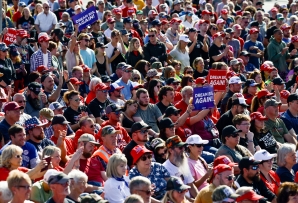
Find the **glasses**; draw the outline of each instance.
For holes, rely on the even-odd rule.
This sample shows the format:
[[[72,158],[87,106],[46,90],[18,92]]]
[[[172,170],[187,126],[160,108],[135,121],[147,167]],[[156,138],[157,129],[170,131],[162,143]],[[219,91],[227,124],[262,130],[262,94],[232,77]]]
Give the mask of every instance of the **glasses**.
[[[214,27],[213,26],[212,30],[218,30],[218,28]]]
[[[115,113],[113,114],[117,115],[121,114],[121,111],[112,112]]]
[[[20,100],[22,101],[17,101],[17,103],[26,103],[26,100]]]
[[[154,35],[148,35],[149,38],[154,37],[156,36]]]
[[[145,161],[148,159],[151,159],[152,157],[152,155],[150,154],[146,155],[148,156],[145,155],[140,158],[140,160]]]
[[[130,70],[125,70],[124,72],[128,73],[132,73],[134,71]]]
[[[258,165],[254,165],[252,166],[251,167],[252,170],[256,170],[260,167]]]
[[[172,83],[172,85],[177,86],[180,84],[178,83]]]
[[[148,129],[142,129],[138,131],[135,132],[142,132],[140,133],[144,134],[148,133]]]
[[[155,87],[160,88],[163,86],[158,85]]]
[[[195,72],[191,71],[187,71],[186,74],[193,74]]]
[[[141,79],[137,77],[134,77],[133,80],[137,80],[137,81]]]
[[[235,180],[234,179],[235,176],[234,175],[230,175],[225,178],[229,181]]]
[[[153,193],[155,191],[151,190],[137,190],[145,193],[147,194],[145,195],[149,195]]]
[[[229,135],[234,138],[235,138],[239,136],[238,132],[237,134],[235,134]]]
[[[79,102],[80,100],[78,97],[77,99],[72,99],[76,102]]]
[[[203,147],[203,144],[192,144],[192,146],[197,146],[195,147],[199,148]]]
[[[15,158],[19,158],[18,159],[23,157],[21,156],[23,155],[16,155]]]
[[[15,187],[22,188],[23,188],[27,190],[31,189],[32,186],[27,185],[27,186],[24,185],[20,185]]]

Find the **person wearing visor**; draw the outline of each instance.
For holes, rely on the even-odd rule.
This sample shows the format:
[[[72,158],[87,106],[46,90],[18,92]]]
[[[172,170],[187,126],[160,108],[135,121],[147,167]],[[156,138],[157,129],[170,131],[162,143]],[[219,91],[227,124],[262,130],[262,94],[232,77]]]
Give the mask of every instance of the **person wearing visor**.
[[[266,187],[265,183],[261,180],[260,176],[260,172],[259,165],[261,161],[256,160],[252,157],[244,157],[240,160],[239,165],[239,167],[241,172],[236,181],[241,187],[243,186],[247,186],[252,187],[255,192],[259,195],[261,195],[265,197],[259,201],[261,203],[266,203],[266,202],[265,198],[270,202],[275,203],[276,201],[276,197],[274,193]]]
[[[279,176],[277,175],[275,171],[272,170],[272,168],[274,160],[277,156],[277,154],[271,154],[267,151],[265,149],[261,149],[254,154],[254,159],[257,160],[261,161],[259,165],[260,173],[260,177],[261,179],[265,184],[267,188],[276,195],[277,195],[280,184],[281,184]]]
[[[238,164],[243,157],[243,156],[252,157],[252,155],[248,149],[240,145],[239,144],[240,138],[239,133],[243,131],[241,130],[237,130],[234,126],[230,125],[228,125],[223,129],[221,137],[222,137],[222,141],[223,145],[220,147],[215,155],[215,157],[217,157],[223,155],[227,156],[230,160]]]

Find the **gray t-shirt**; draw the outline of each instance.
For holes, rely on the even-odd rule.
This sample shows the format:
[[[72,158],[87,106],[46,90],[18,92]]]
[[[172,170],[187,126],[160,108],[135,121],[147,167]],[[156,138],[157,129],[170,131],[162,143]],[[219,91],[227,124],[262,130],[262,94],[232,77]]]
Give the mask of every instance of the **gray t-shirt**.
[[[247,156],[250,157],[252,156],[250,152],[244,147],[240,145],[237,145],[235,150],[232,149],[223,144],[218,150],[215,155],[215,158],[222,155],[230,156],[233,160],[230,160],[236,163],[239,163],[242,158],[243,157]]]
[[[228,44],[233,47],[233,50],[234,58],[238,58],[239,50],[241,49],[239,40],[237,39],[231,39]]]
[[[148,104],[148,108],[145,110],[140,109],[140,106],[134,116],[135,117],[141,117],[143,121],[147,124],[152,127],[152,128],[155,132],[159,133],[159,129],[157,123],[157,119],[162,116],[162,115],[158,107],[154,104]]]

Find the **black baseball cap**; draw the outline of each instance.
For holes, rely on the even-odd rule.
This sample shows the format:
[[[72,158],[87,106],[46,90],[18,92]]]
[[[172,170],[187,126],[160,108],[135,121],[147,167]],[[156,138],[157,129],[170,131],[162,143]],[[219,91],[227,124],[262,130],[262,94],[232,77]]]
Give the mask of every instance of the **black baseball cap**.
[[[240,130],[236,129],[233,125],[229,125],[225,127],[224,127],[222,131],[222,138],[224,138],[224,137],[239,133],[240,132],[242,132],[242,130]]]
[[[279,77],[277,77],[272,80],[272,81],[274,85],[282,85],[286,83]]]
[[[175,125],[171,119],[169,118],[162,118],[159,123],[160,129],[170,128],[175,126]]]
[[[227,28],[226,27],[225,32],[231,34],[229,33],[234,33],[234,30],[231,28]]]
[[[131,129],[131,133],[133,133],[144,128],[150,129],[153,128],[145,123],[146,122],[140,121],[142,122],[137,122],[132,125]]]
[[[259,25],[260,24],[256,21],[252,21],[250,25],[251,26],[253,26],[258,27]]]
[[[96,48],[107,48],[107,46],[100,42],[97,42],[96,44]]]
[[[103,75],[102,74],[101,79],[103,83],[111,82],[112,81],[109,76],[105,75]]]
[[[151,22],[152,26],[159,25],[161,25],[161,23],[159,19],[156,19]]]
[[[292,95],[291,93],[287,99],[287,103],[297,100],[298,100],[298,94],[297,93],[293,93]]]
[[[52,120],[52,121],[51,125],[60,124],[69,124],[70,122],[69,123],[63,115],[55,115]]]
[[[40,84],[36,82],[32,82],[28,85],[28,89],[37,95],[41,92],[41,88],[42,88]]]
[[[179,83],[181,82],[175,79],[177,78],[171,77],[166,80],[166,84],[169,85],[173,83]]]
[[[179,109],[178,109],[174,106],[170,106],[166,108],[168,109],[165,110],[165,117],[169,117],[171,115],[175,113],[179,113],[183,110]]]
[[[190,188],[190,186],[184,184],[180,178],[173,176],[172,177],[171,176],[167,182],[166,191],[167,191],[173,190],[180,191],[180,192],[186,190]]]
[[[108,105],[105,110],[106,114],[108,114],[112,112],[118,112],[124,110],[118,106],[114,103],[113,103],[109,105]]]
[[[243,170],[244,168],[248,169],[250,166],[257,165],[261,163],[261,161],[254,160],[254,158],[252,157],[243,157],[238,164],[240,170]]]
[[[259,83],[256,83],[254,79],[247,79],[245,83],[245,86],[250,87],[259,85]]]

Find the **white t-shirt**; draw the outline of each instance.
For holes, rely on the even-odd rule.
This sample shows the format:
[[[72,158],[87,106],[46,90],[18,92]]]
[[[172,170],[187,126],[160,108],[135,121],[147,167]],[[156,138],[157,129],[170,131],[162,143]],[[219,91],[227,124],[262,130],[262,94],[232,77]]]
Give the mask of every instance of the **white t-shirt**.
[[[37,15],[35,22],[36,25],[38,25],[41,31],[41,32],[45,32],[49,31],[52,27],[52,25],[56,25],[57,23],[57,18],[55,14],[53,12],[49,11],[49,13],[47,15],[43,12],[41,12],[41,13]]]
[[[47,68],[48,64],[48,53],[44,54],[43,52],[43,66],[44,64]]]
[[[111,42],[107,44],[106,53],[107,57],[110,58],[111,58],[112,55],[115,47],[113,47],[113,45],[111,43]],[[119,48],[118,49],[122,54],[122,48],[120,43],[117,43],[117,47],[115,48]]]
[[[111,32],[114,30],[110,30],[108,27],[104,32],[104,35],[109,38],[111,38]]]
[[[127,187],[124,181],[117,181],[116,179],[112,178],[108,178],[104,185],[104,189],[105,199],[109,201],[109,203],[123,203],[128,196],[130,196],[130,191],[128,185]],[[124,178],[127,184],[129,184],[129,179],[126,175]]]
[[[181,71],[179,72],[183,73],[183,71],[186,66],[190,66],[190,60],[189,55],[187,51],[185,51],[185,53],[180,52],[178,49],[174,48],[169,54],[170,54],[172,58],[181,62]]]

